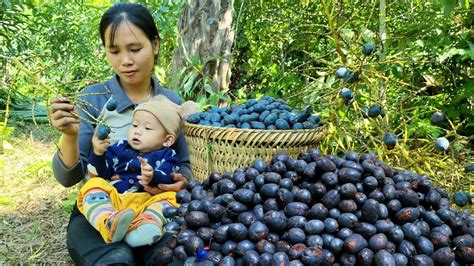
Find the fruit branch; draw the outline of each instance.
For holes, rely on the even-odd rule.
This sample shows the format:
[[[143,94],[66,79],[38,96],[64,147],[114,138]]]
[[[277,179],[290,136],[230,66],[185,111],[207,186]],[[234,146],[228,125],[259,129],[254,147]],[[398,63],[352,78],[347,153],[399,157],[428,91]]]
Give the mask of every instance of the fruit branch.
[[[336,50],[340,57],[345,66],[347,62],[347,58],[345,54],[342,50],[339,38],[340,38],[339,33],[339,31],[336,26],[334,18],[331,15],[328,4],[325,0],[322,3],[324,7],[324,12],[326,17],[328,21],[330,31],[332,32],[332,36],[336,47]]]
[[[11,57],[6,57],[2,56],[3,58],[7,58],[11,60],[18,68],[19,69],[26,74],[31,78],[35,81],[34,82],[41,86],[41,87],[54,94],[58,94],[57,93],[54,89],[47,85],[43,83],[40,79],[37,74],[30,71],[17,59],[19,58]]]

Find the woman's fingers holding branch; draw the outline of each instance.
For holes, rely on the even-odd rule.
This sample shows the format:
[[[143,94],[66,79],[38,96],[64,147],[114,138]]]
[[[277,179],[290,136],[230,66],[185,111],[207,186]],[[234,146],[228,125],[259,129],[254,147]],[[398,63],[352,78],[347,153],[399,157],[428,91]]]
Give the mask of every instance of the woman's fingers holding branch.
[[[77,113],[76,107],[61,96],[53,98],[50,99],[51,107],[49,111],[49,115],[51,120],[52,127],[57,129],[66,134],[72,135],[78,133],[79,129],[80,119],[73,113]]]

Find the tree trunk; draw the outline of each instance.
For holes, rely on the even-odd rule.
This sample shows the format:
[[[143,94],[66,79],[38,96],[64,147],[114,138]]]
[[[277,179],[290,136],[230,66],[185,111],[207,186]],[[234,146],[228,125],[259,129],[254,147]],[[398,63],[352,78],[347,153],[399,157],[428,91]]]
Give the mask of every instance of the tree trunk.
[[[205,91],[208,93],[217,93],[221,91],[227,91],[229,86],[231,73],[230,63],[231,59],[231,50],[234,39],[234,31],[232,30],[233,0],[187,0],[184,5],[178,27],[177,45],[174,54],[172,64],[171,86],[179,90],[183,90],[184,84],[188,82],[192,71],[197,72],[192,81],[195,84],[201,80],[201,84],[184,94],[192,97]],[[210,85],[212,91],[204,87],[206,83]]]

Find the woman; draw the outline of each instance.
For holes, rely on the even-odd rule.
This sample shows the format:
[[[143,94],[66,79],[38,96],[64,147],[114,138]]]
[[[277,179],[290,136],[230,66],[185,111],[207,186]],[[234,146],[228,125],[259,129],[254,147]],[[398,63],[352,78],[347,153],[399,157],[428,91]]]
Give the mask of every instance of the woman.
[[[63,97],[51,98],[51,104],[50,115],[52,126],[62,132],[62,139],[58,150],[53,159],[53,169],[55,177],[62,185],[68,187],[76,184],[82,180],[87,173],[87,159],[91,151],[91,141],[95,128],[94,124],[89,123],[89,114],[104,121],[111,126],[110,142],[114,143],[121,139],[126,139],[128,126],[131,121],[133,112],[136,106],[148,101],[152,96],[160,94],[181,105],[182,101],[177,94],[162,88],[152,76],[154,65],[157,60],[160,41],[157,28],[152,16],[146,8],[138,4],[127,3],[114,5],[105,12],[100,22],[100,34],[107,58],[115,73],[113,77],[103,83],[94,84],[87,87],[80,95],[82,100],[87,102],[80,110]],[[67,234],[67,245],[70,256],[77,264],[109,264],[120,263],[132,265],[136,263],[152,264],[153,252],[159,244],[137,248],[132,248],[122,241],[106,245],[99,233],[90,225],[82,214],[78,211],[76,206],[71,214]],[[190,178],[191,174],[187,145],[182,132],[173,146],[176,151],[180,165],[180,173],[174,174],[173,179],[177,182],[167,185],[161,184],[157,187],[144,186],[145,191],[156,194],[162,191],[178,191],[185,186],[186,178]],[[118,101],[116,108],[105,108],[110,100]],[[75,111],[79,113],[81,119],[74,115]]]

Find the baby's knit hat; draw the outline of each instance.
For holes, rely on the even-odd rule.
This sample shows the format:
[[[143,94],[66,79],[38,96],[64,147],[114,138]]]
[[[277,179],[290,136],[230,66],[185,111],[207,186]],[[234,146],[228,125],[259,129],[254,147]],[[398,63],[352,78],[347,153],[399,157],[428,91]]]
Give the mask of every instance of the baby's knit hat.
[[[163,126],[168,133],[176,137],[179,133],[182,125],[188,116],[192,114],[200,111],[197,104],[192,101],[185,101],[182,105],[178,105],[171,101],[165,96],[161,95],[157,95],[149,101],[138,107],[134,110],[134,114],[138,111],[146,111],[150,113],[156,117]]]

